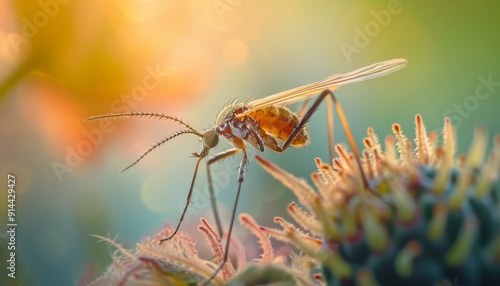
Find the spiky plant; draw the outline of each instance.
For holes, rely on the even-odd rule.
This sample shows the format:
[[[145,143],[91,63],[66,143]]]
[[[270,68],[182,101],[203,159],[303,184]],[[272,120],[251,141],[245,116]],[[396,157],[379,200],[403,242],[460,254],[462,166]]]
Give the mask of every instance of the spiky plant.
[[[500,163],[500,135],[495,138],[494,147],[485,161],[487,138],[484,128],[477,129],[467,156],[455,157],[455,132],[449,119],[445,120],[442,143],[438,144],[438,133],[427,134],[421,117],[417,114],[415,149],[397,124],[392,125],[394,136],[386,137],[384,152],[373,130],[368,128],[368,137],[364,139],[365,148],[361,158],[349,153],[341,144],[334,147],[338,155],[330,164],[315,159],[318,171],[311,176],[314,187],[258,156],[257,160],[266,170],[294,192],[299,204],[291,203],[287,210],[298,226],[278,217],[274,220],[283,228],[279,230],[260,226],[247,214],[241,214],[238,220],[258,237],[262,252],[261,259],[247,263],[245,256],[245,249],[234,236],[231,240],[234,262],[229,261],[211,283],[217,285],[370,285],[497,285],[500,280],[500,208],[498,182]],[[198,229],[205,235],[208,247],[212,249],[215,260],[200,258],[191,238],[181,232],[168,243],[160,245],[157,240],[169,235],[173,230],[166,229],[152,238],[146,238],[138,244],[134,250],[127,250],[112,239],[102,238],[117,248],[111,266],[93,285],[192,285],[205,281],[212,273],[222,259],[223,251],[221,240],[212,226],[203,217]],[[269,236],[293,244],[301,253],[288,259],[273,252]]]
[[[160,245],[158,240],[171,234],[173,230],[168,228],[151,238],[146,238],[139,242],[133,250],[129,250],[119,244],[115,240],[98,236],[102,240],[117,248],[113,255],[113,262],[101,277],[90,284],[96,286],[155,285],[195,285],[206,282],[223,258],[223,249],[220,238],[214,228],[202,217],[198,230],[204,234],[207,244],[203,246],[211,249],[215,259],[211,260],[199,257],[194,240],[183,233],[179,233],[167,243]],[[210,281],[210,285],[309,285],[314,284],[313,280],[320,277],[310,276],[311,268],[317,265],[313,258],[305,255],[292,255],[291,259],[274,253],[267,235],[248,214],[240,214],[239,222],[249,229],[258,239],[262,252],[260,259],[246,263],[245,247],[233,235],[231,242],[235,266],[232,261],[228,261],[225,266],[214,279]]]
[[[500,210],[498,180],[500,165],[500,135],[495,138],[493,149],[485,161],[487,135],[483,128],[476,129],[468,156],[456,157],[455,131],[449,119],[445,119],[442,135],[442,144],[438,144],[438,136],[435,132],[427,135],[421,116],[417,115],[415,120],[416,128],[415,149],[412,143],[403,133],[398,123],[391,126],[395,136],[388,136],[385,140],[385,152],[372,129],[368,129],[368,137],[364,139],[365,149],[360,160],[341,145],[334,147],[338,155],[331,164],[315,159],[319,170],[311,176],[314,188],[304,180],[297,178],[262,158],[257,156],[258,162],[271,174],[297,195],[299,205],[293,203],[289,205],[288,212],[302,230],[280,217],[274,219],[283,229],[261,228],[275,238],[292,244],[322,265],[324,282],[329,285],[498,285],[500,278]]]

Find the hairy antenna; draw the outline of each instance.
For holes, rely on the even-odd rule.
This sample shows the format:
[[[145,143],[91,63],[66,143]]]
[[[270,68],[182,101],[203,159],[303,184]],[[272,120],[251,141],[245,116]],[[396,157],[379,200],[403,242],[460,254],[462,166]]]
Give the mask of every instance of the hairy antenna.
[[[127,167],[120,172],[120,174],[124,172],[129,169],[135,165],[140,161],[147,155],[157,148],[159,147],[171,139],[172,139],[183,134],[193,134],[202,137],[202,135],[197,132],[194,132],[190,130],[181,130],[169,136],[164,138],[160,141],[151,147],[145,152],[135,161]]]
[[[140,117],[155,118],[171,120],[180,124],[188,128],[191,132],[186,133],[191,133],[200,137],[204,136],[196,130],[187,123],[182,120],[175,117],[163,114],[150,112],[132,112],[130,113],[109,114],[103,115],[95,116],[84,119],[84,121],[100,120],[105,119],[125,117],[129,118],[132,117]]]

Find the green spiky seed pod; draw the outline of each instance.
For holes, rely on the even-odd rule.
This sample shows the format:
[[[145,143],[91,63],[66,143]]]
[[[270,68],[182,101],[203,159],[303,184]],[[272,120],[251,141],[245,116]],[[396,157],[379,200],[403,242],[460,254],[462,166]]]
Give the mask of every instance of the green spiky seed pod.
[[[336,148],[339,157],[334,159],[331,166],[316,159],[319,172],[312,175],[316,191],[306,183],[260,157],[256,159],[270,173],[295,193],[301,206],[308,208],[308,213],[293,203],[288,209],[293,219],[310,234],[306,234],[281,218],[276,218],[284,230],[268,230],[269,235],[293,244],[304,253],[313,257],[321,263],[324,282],[329,285],[496,285],[500,279],[500,208],[498,182],[500,163],[500,135],[495,138],[493,149],[485,160],[487,136],[483,128],[477,128],[467,156],[455,158],[455,131],[449,119],[445,119],[442,144],[438,146],[436,133],[427,134],[421,116],[416,115],[416,129],[415,150],[397,123],[393,125],[394,136],[386,139],[384,152],[373,129],[368,129],[368,136],[364,141],[361,171],[354,156],[347,153],[341,145]],[[361,172],[368,178],[368,186],[364,185]],[[322,241],[319,245],[307,241]]]

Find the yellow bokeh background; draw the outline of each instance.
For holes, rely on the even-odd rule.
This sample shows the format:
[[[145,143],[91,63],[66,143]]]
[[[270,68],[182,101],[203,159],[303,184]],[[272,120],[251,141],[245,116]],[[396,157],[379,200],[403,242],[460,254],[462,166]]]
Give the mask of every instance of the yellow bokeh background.
[[[156,233],[166,224],[175,225],[184,204],[195,161],[189,154],[201,151],[197,137],[184,135],[169,142],[148,156],[135,167],[120,175],[120,171],[156,142],[181,128],[172,122],[149,119],[130,119],[107,122],[83,122],[85,117],[113,112],[159,112],[179,117],[200,130],[212,127],[217,114],[232,98],[258,98],[391,58],[407,58],[408,68],[382,78],[344,87],[336,93],[344,109],[357,142],[361,144],[367,127],[373,127],[381,138],[391,133],[391,123],[400,122],[407,137],[414,137],[413,120],[417,113],[422,115],[429,131],[440,131],[445,115],[457,126],[458,152],[466,153],[476,125],[488,127],[490,138],[500,133],[500,71],[499,4],[493,1],[348,1],[148,0],[109,0],[97,1],[67,0],[14,1],[4,0],[0,2],[0,167],[1,213],[7,213],[7,173],[16,175],[16,235],[17,279],[6,277],[6,215],[1,218],[0,248],[3,284],[8,285],[70,285],[93,280],[110,262],[109,249],[89,234],[116,237],[124,246],[131,247],[141,238]],[[286,216],[286,206],[294,197],[251,160],[237,211],[250,213],[260,223],[271,226],[274,215]],[[267,151],[262,155],[300,177],[306,178],[315,170],[314,157],[328,158],[325,109],[323,105],[308,125],[311,143],[307,148],[289,150],[281,155]],[[217,194],[226,227],[234,198],[239,155],[214,167]],[[201,215],[213,221],[208,200],[204,195],[207,189],[205,168],[201,168],[196,184],[194,201],[181,230],[200,237],[196,230]],[[344,130],[335,125],[335,141],[345,142]],[[238,226],[236,234],[243,241],[249,234]],[[229,145],[222,141],[214,152],[225,150]]]

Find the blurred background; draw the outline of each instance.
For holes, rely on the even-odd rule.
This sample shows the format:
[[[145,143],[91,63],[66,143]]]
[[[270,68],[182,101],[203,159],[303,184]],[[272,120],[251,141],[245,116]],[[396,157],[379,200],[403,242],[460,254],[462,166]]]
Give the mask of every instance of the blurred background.
[[[104,122],[82,122],[85,117],[107,113],[149,111],[178,116],[200,130],[211,127],[219,111],[231,98],[258,98],[391,58],[406,58],[409,62],[406,69],[382,78],[344,87],[337,92],[357,142],[361,144],[370,125],[382,139],[391,132],[391,123],[400,122],[407,137],[414,138],[413,116],[421,113],[429,131],[440,131],[445,116],[450,116],[457,129],[458,149],[461,154],[467,151],[475,125],[488,127],[490,138],[499,133],[500,73],[499,3],[491,1],[464,2],[456,1],[317,1],[295,0],[282,1],[212,0],[112,0],[98,1],[64,0],[16,1],[0,0],[0,170],[2,197],[0,201],[1,285],[73,285],[92,281],[110,262],[110,250],[90,234],[117,238],[124,246],[132,248],[143,237],[155,234],[167,225],[175,225],[185,201],[195,162],[190,154],[201,150],[197,137],[186,135],[167,143],[124,174],[118,174],[157,141],[182,128],[171,122],[137,118]],[[260,224],[272,226],[273,216],[287,216],[285,208],[295,198],[251,160],[237,211],[250,213]],[[311,143],[307,148],[289,150],[281,155],[267,151],[262,155],[294,174],[307,179],[315,169],[313,158],[328,159],[325,109],[323,105],[308,125]],[[236,189],[236,175],[240,157],[236,156],[214,167],[213,172],[224,223],[227,227]],[[7,278],[6,214],[7,178],[8,173],[16,175],[16,219],[18,224],[16,236],[16,279]],[[200,253],[205,243],[196,230],[201,215],[213,222],[208,200],[205,170],[201,168],[195,187],[194,199],[181,230],[199,238]],[[255,243],[246,231],[238,226],[235,233],[241,240]],[[335,136],[337,142],[345,142],[344,131],[336,125]],[[224,151],[229,146],[223,139],[215,151]],[[250,246],[248,256],[256,257],[259,253]],[[251,150],[251,159],[258,152]]]

